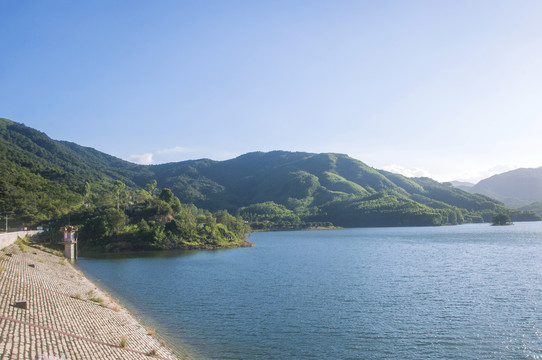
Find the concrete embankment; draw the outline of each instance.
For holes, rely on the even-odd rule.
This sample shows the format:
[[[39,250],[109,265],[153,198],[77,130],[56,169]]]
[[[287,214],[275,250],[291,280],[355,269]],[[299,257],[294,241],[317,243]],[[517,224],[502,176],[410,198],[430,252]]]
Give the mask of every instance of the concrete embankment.
[[[182,355],[174,354],[164,343],[155,337],[153,329],[147,329],[113,299],[99,289],[63,258],[32,247],[14,244],[0,251],[0,359],[46,359],[50,360],[67,359],[71,360],[88,359],[150,359],[151,357],[165,359],[187,359]]]
[[[0,249],[7,247],[15,242],[19,238],[24,238],[26,237],[31,238],[43,232],[42,230],[33,230],[28,231],[21,231],[15,232],[1,233],[0,236]]]

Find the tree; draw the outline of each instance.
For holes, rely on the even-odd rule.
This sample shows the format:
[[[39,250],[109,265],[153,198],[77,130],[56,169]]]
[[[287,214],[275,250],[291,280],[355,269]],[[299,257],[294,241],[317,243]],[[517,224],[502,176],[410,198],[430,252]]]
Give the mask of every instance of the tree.
[[[125,184],[122,181],[116,180],[114,184],[114,187],[116,191],[117,195],[117,206],[116,204],[117,210],[119,210],[119,205],[121,193],[124,189],[125,188]]]
[[[138,191],[136,195],[136,201],[139,202],[149,202],[150,198],[151,200],[151,195],[146,190],[142,189]]]
[[[87,206],[91,205],[90,204],[91,197],[92,193],[91,186],[89,182],[85,182],[84,189],[84,196],[83,194],[84,200],[84,204]]]
[[[499,213],[499,214],[494,216],[492,219],[493,226],[494,225],[510,225],[511,223],[511,219],[509,215],[504,213]]]
[[[175,196],[172,191],[168,188],[163,188],[159,196],[159,199],[165,201],[169,203],[172,201]]]
[[[158,181],[154,180],[145,186],[147,186],[147,191],[150,193],[151,197],[154,196],[155,190],[157,186],[157,182]]]
[[[175,213],[179,212],[181,209],[181,204],[179,200],[173,193],[169,188],[164,188],[161,192],[159,198],[161,200],[167,202]]]
[[[107,225],[107,230],[110,235],[117,234],[121,233],[129,218],[121,211],[113,209],[115,208],[105,209],[105,214]]]
[[[95,216],[87,219],[84,225],[81,229],[81,235],[83,239],[87,242],[97,241],[107,235],[108,229],[108,225],[107,218],[104,214],[99,216]]]

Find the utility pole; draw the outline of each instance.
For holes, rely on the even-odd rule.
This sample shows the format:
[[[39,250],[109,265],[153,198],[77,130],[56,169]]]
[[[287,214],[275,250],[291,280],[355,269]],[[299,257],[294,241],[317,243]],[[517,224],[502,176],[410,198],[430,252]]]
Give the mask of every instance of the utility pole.
[[[5,222],[6,220],[5,227],[5,231],[7,234],[8,230],[8,220],[9,216],[6,212],[5,217]],[[0,214],[2,214],[1,212]]]

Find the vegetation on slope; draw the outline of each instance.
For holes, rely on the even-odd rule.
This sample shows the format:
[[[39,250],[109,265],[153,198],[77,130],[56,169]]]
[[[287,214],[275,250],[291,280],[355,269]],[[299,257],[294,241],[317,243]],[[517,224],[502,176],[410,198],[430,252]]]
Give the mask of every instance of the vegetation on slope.
[[[52,239],[60,239],[60,233],[55,230],[69,222],[80,227],[81,247],[100,249],[134,249],[212,248],[245,245],[244,238],[249,228],[240,218],[236,218],[226,212],[219,212],[214,215],[193,205],[180,203],[170,190],[164,188],[159,195],[156,182],[150,182],[146,191],[137,185],[152,178],[152,174],[147,167],[136,165],[76,144],[56,141],[38,131],[5,119],[0,119],[0,169],[3,175],[0,179],[0,212],[8,213],[10,217],[9,224],[11,229],[27,226],[40,225],[51,228]]]
[[[537,214],[542,217],[542,202],[536,202],[529,205],[519,208],[518,210],[524,211],[533,212]]]
[[[61,240],[62,234],[58,229],[68,221],[77,225],[79,229],[80,247],[84,250],[96,250],[115,251],[160,249],[165,250],[175,249],[216,248],[240,246],[250,246],[251,244],[245,241],[245,234],[250,231],[249,227],[241,218],[232,216],[226,211],[220,211],[212,214],[208,211],[197,208],[193,205],[183,205],[170,189],[164,188],[158,197],[153,195],[154,191],[139,190],[135,198],[130,198],[125,190],[120,190],[115,200],[111,201],[107,204],[96,206],[91,202],[76,211],[70,213],[68,218],[62,217],[51,226],[50,236],[52,240]],[[150,184],[151,190],[154,185]]]
[[[293,229],[328,226],[409,226],[459,224],[467,222],[489,222],[495,214],[506,213],[513,221],[540,220],[540,216],[528,211],[509,210],[500,202],[483,195],[469,193],[427,178],[410,178],[372,168],[343,154],[318,154],[279,151],[249,153],[234,159],[219,162],[206,159],[148,166],[136,165],[76,144],[53,140],[43,133],[5,119],[0,119],[0,170],[4,174],[0,180],[0,212],[9,212],[10,224],[16,226],[45,225],[58,219],[81,225],[81,237],[86,236],[92,246],[105,247],[114,242],[118,248],[130,238],[129,248],[161,248],[230,246],[232,234],[239,243],[242,238],[241,229],[246,230],[242,217],[256,229]],[[158,198],[157,184],[163,189]]]
[[[502,203],[483,195],[469,193],[427,178],[416,178],[410,179],[400,175],[374,169],[359,161],[342,154],[316,154],[275,151],[267,153],[250,153],[231,160],[220,162],[202,160],[155,166],[153,170],[159,182],[173,189],[180,189],[177,195],[184,201],[192,201],[198,206],[210,209],[227,209],[249,221],[254,228],[264,228],[285,229],[332,225],[347,227],[364,226],[411,226],[457,224],[468,222],[489,222],[496,213],[507,213],[516,221],[541,220],[534,213],[507,209]]]
[[[0,178],[0,212],[8,212],[12,218],[12,225],[15,227],[46,222],[57,217],[75,210],[83,205],[88,184],[92,184],[92,189],[98,200],[104,194],[110,193],[114,186],[115,179],[124,182],[131,188],[137,187],[135,180],[144,177],[150,179],[145,167],[133,164],[88,148],[71,143],[52,140],[46,134],[6,119],[0,119],[0,170],[2,174]]]

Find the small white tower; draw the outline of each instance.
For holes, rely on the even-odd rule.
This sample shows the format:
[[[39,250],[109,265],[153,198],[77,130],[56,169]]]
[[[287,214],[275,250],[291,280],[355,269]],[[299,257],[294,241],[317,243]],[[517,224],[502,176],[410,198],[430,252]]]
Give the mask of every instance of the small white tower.
[[[64,243],[64,256],[71,261],[77,259],[76,248],[77,240],[76,233],[79,228],[69,225],[66,226],[60,229],[64,231],[63,245]]]

